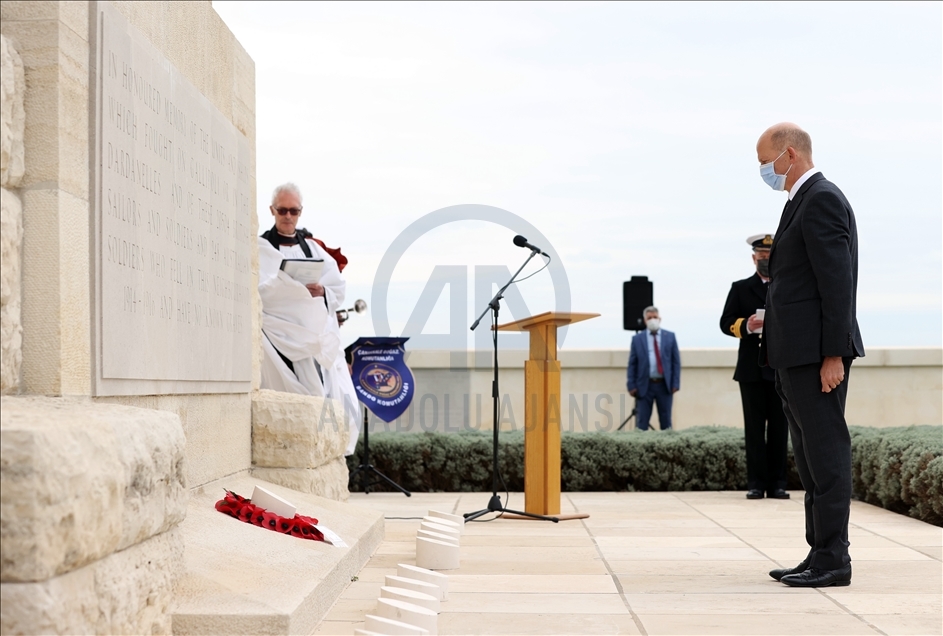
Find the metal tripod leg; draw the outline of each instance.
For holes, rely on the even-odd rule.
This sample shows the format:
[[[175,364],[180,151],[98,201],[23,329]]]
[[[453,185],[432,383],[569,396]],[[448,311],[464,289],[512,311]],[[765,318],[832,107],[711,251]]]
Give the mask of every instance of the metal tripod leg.
[[[543,515],[504,508],[501,503],[500,497],[496,494],[491,497],[487,508],[485,509],[470,513],[465,513],[463,516],[466,522],[472,521],[485,514],[494,512],[507,513],[528,517],[540,520],[547,520],[558,524],[559,520],[557,517]]]
[[[632,411],[628,417],[623,421],[617,429],[617,431],[621,431],[632,418],[637,418],[637,408],[638,398],[635,398],[634,405]]]
[[[363,407],[363,426],[364,438],[362,463],[354,471],[350,473],[349,479],[353,480],[354,476],[358,474],[362,474],[362,478],[361,482],[364,493],[368,495],[370,486],[376,485],[384,481],[408,497],[412,496],[410,492],[379,471],[370,463],[369,448],[369,420],[367,407]],[[370,474],[380,477],[380,480],[368,483],[367,479]]]

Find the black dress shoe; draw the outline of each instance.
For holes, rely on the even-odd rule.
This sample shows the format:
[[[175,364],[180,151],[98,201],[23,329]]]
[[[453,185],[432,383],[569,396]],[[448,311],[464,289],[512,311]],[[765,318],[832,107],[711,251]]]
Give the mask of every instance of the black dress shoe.
[[[764,495],[763,491],[756,489],[749,489],[746,495],[746,499],[763,499]]]
[[[809,565],[807,560],[804,560],[796,566],[792,568],[774,569],[769,572],[770,576],[777,581],[781,581],[784,576],[789,575],[798,574],[808,569]]]
[[[851,563],[843,568],[836,570],[823,570],[815,568],[810,568],[800,573],[782,576],[781,582],[792,587],[811,587],[815,588],[833,586],[849,586],[851,582],[852,572]]]
[[[790,494],[783,489],[779,488],[774,490],[767,493],[768,498],[781,499],[790,499]]]

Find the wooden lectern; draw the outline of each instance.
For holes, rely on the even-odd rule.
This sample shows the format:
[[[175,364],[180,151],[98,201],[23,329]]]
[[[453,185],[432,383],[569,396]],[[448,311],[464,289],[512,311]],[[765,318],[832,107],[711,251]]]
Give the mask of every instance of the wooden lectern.
[[[556,515],[560,513],[561,464],[560,443],[561,410],[560,391],[560,364],[557,358],[557,328],[563,326],[597,317],[599,313],[577,313],[547,312],[536,316],[497,326],[498,331],[528,331],[530,335],[530,357],[525,363],[525,512],[544,515]]]

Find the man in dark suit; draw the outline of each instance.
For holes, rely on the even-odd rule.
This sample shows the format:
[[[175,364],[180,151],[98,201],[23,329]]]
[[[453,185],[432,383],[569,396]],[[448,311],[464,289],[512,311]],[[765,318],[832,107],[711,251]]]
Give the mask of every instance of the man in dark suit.
[[[746,452],[748,499],[762,499],[765,495],[771,498],[788,499],[786,473],[788,426],[781,399],[776,391],[774,370],[757,364],[762,328],[762,312],[765,308],[767,285],[769,281],[769,256],[774,237],[769,234],[759,234],[746,239],[753,250],[753,261],[756,272],[748,278],[734,282],[728,295],[720,322],[720,331],[739,340],[738,361],[733,379],[739,383],[744,417],[745,448]]]
[[[810,135],[794,124],[784,123],[769,128],[756,142],[761,178],[774,189],[790,193],[770,253],[770,281],[767,298],[761,356],[776,372],[776,386],[784,404],[798,470],[805,492],[805,535],[811,551],[797,567],[770,571],[771,576],[793,587],[849,586],[852,573],[848,545],[848,525],[852,490],[850,438],[844,415],[851,361],[865,353],[856,318],[858,251],[856,223],[852,208],[842,192],[814,167]]]
[[[637,416],[636,423],[637,429],[648,430],[654,402],[657,406],[660,427],[663,431],[672,428],[671,415],[673,396],[680,388],[680,376],[681,368],[680,355],[674,333],[660,328],[660,317],[657,307],[651,306],[644,310],[643,316],[646,326],[646,330],[635,335],[632,339],[627,374],[627,387],[629,394],[636,398]]]

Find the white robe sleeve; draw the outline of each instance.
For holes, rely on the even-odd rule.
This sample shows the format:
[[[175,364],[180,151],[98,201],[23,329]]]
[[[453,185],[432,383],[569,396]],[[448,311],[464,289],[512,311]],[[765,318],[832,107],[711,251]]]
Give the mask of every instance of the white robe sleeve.
[[[338,416],[347,422],[349,430],[349,437],[345,455],[350,455],[354,452],[360,433],[362,417],[362,411],[346,361],[343,356],[339,356],[337,360],[330,369],[324,369],[324,378],[327,395],[341,403],[342,411]]]
[[[339,327],[334,311],[325,306],[324,299],[311,297],[306,287],[279,269],[284,256],[263,239],[259,239],[259,292],[262,305],[262,347],[263,351],[261,388],[331,398],[340,402],[342,409],[340,416],[347,422],[350,432],[345,455],[353,454],[360,430],[360,409],[341,346]],[[314,257],[324,259],[325,265],[321,280],[329,305],[339,306],[343,302],[346,286],[334,260],[316,244],[312,244],[318,251],[311,251]],[[279,354],[292,361],[293,372]]]
[[[262,387],[316,395],[324,395],[323,383],[315,365],[315,360],[323,367],[330,368],[341,353],[339,329],[334,314],[329,314],[321,298],[312,298],[305,286],[296,281],[279,269],[282,259],[282,255],[262,238],[259,242],[260,265],[259,278],[259,292],[262,305],[263,367]],[[292,362],[294,372],[280,359],[279,352]],[[297,391],[299,383],[306,391]]]
[[[324,260],[324,265],[319,283],[325,288],[325,297],[329,311],[334,312],[342,309],[346,296],[346,283],[334,258],[316,243],[309,239],[305,239],[312,252],[312,256]]]

